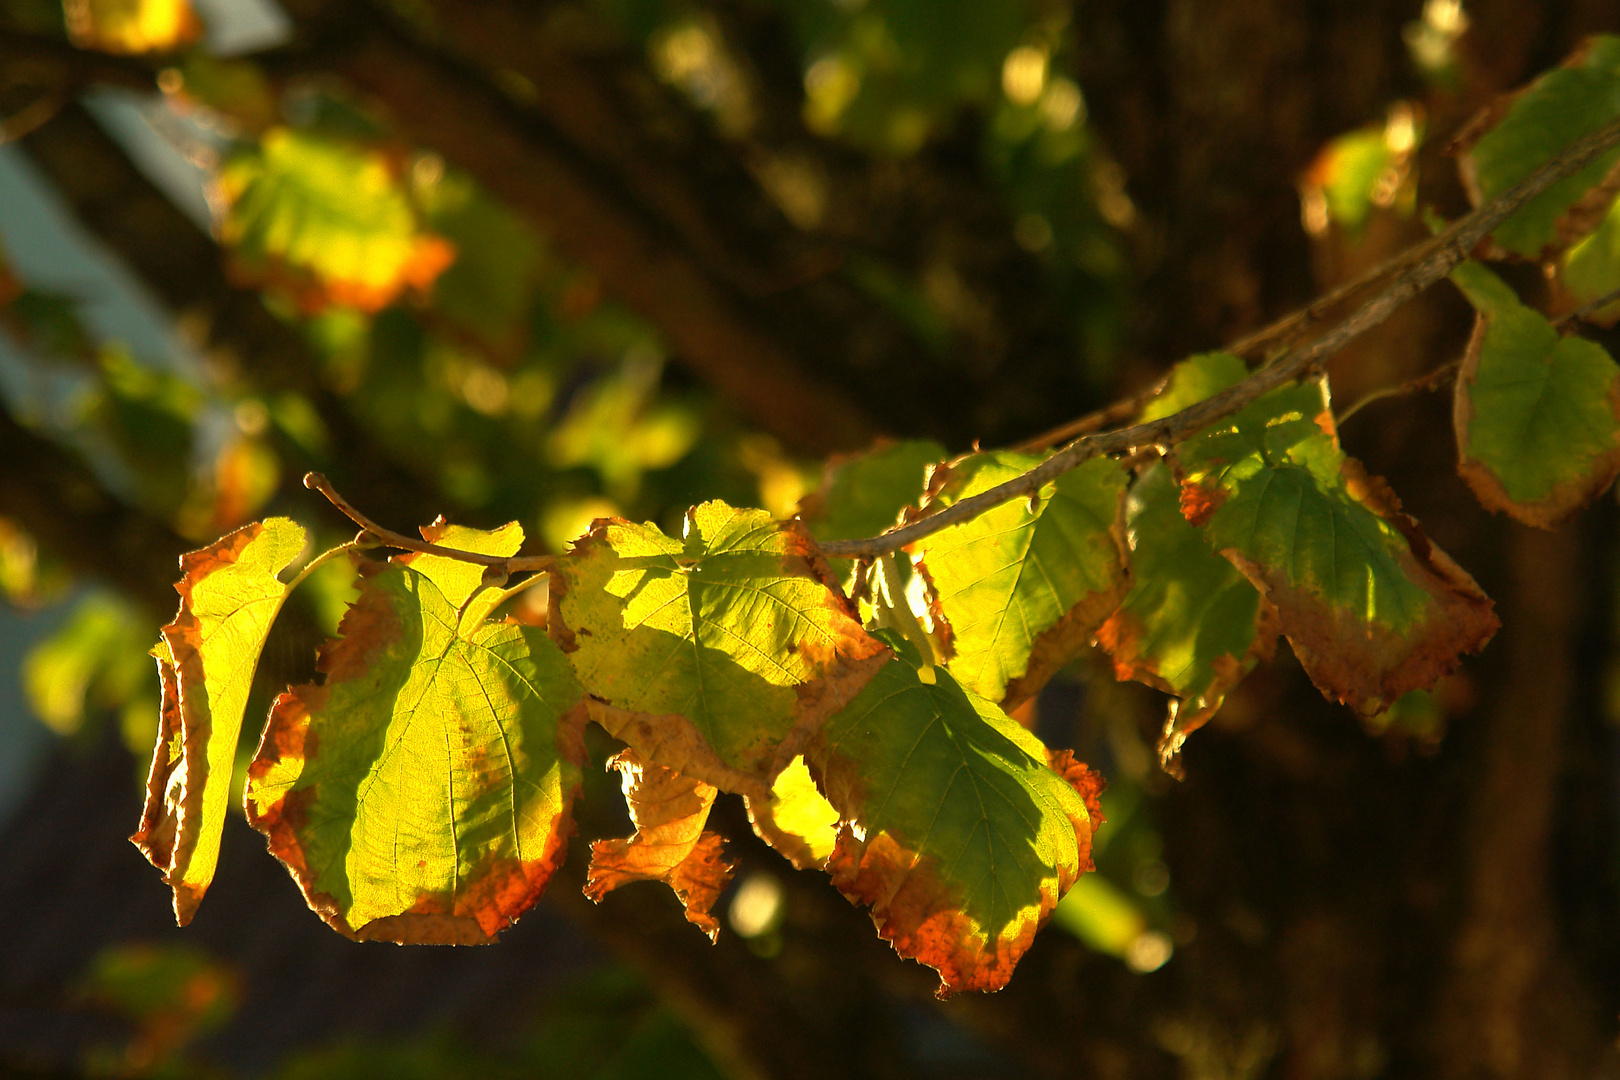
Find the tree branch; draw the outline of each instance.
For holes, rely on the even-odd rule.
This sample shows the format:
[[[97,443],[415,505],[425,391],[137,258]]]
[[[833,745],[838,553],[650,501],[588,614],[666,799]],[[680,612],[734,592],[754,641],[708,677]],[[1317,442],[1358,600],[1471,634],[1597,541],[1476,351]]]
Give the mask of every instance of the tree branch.
[[[1462,263],[1493,230],[1526,202],[1620,143],[1620,121],[1615,121],[1567,146],[1529,177],[1451,225],[1437,236],[1414,249],[1425,254],[1395,276],[1395,280],[1346,319],[1309,344],[1294,349],[1250,374],[1246,379],[1202,401],[1161,419],[1075,440],[1036,467],[1022,475],[911,524],[866,540],[840,541],[822,545],[826,554],[838,557],[868,557],[894,551],[1018,497],[1031,496],[1051,480],[1099,455],[1128,453],[1140,447],[1171,445],[1322,363],[1364,332],[1384,322],[1393,312]],[[1281,321],[1280,326],[1299,319],[1297,313]]]
[[[305,487],[319,492],[336,508],[364,530],[364,534],[382,546],[445,557],[459,561],[499,569],[506,573],[548,571],[556,564],[553,556],[501,557],[442,546],[390,530],[376,524],[355,508],[336,491],[324,475],[309,471],[303,480]]]

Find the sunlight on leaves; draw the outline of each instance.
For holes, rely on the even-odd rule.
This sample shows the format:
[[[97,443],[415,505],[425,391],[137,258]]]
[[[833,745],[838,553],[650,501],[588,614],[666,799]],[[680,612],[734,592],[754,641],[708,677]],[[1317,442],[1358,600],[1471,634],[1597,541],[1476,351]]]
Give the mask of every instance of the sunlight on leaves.
[[[998,707],[964,689],[944,670],[931,685],[920,680],[913,659],[897,654],[848,708],[831,719],[812,741],[805,758],[841,819],[836,846],[826,865],[837,887],[854,902],[869,906],[878,931],[900,953],[937,969],[941,976],[940,994],[1000,988],[1068,887],[1091,866],[1091,838],[1100,820],[1096,800],[1101,782],[1065,752],[1055,756]]]
[[[286,864],[313,909],[344,935],[363,940],[467,944],[489,943],[534,902],[565,853],[571,804],[580,786],[583,757],[581,692],[566,660],[542,630],[465,616],[490,609],[499,590],[480,586],[482,568],[436,556],[412,556],[364,569],[359,598],[342,620],[339,637],[322,648],[318,665],[325,681],[288,690],[277,699],[250,774],[246,799],[249,822],[267,835],[271,851]],[[486,554],[509,554],[522,541],[516,525],[488,532],[439,524],[422,531],[449,546]]]
[[[1101,457],[1063,475],[1042,489],[1036,501],[1017,499],[914,544],[916,564],[929,583],[930,605],[955,679],[979,695],[1011,707],[1034,694],[1060,668],[1083,649],[1125,593],[1128,585],[1124,551],[1123,503],[1127,477],[1116,461]],[[934,471],[930,504],[946,506],[1018,476],[1041,461],[1038,456],[1002,451],[968,456]]]
[[[795,757],[808,731],[850,700],[888,655],[883,644],[866,633],[799,523],[772,521],[767,514],[710,502],[689,511],[683,540],[668,537],[652,526],[613,520],[599,522],[558,569],[553,583],[551,631],[568,652],[583,684],[594,697],[592,717],[650,761],[727,790],[766,798],[772,778]]]
[[[621,772],[624,795],[636,833],[628,839],[593,841],[584,895],[599,903],[608,892],[633,881],[660,881],[667,884],[684,906],[686,918],[715,941],[719,933],[719,920],[709,912],[730,879],[732,866],[724,860],[722,837],[704,828],[717,791],[713,786],[641,760],[633,750],[624,750],[608,763]]]
[[[131,839],[172,886],[177,922],[188,923],[212,880],[216,867],[243,715],[260,652],[287,592],[277,576],[305,549],[305,530],[287,518],[273,518],[239,529],[210,546],[181,557],[180,608],[173,621],[163,628],[156,656],[162,682],[162,712],[140,827]]]
[[[318,311],[330,304],[348,305],[367,312],[383,309],[407,289],[426,290],[456,257],[448,241],[420,229],[417,217],[387,160],[380,154],[286,127],[267,131],[258,145],[226,161],[219,174],[220,191],[229,208],[220,231],[243,275],[288,293],[306,312]]]
[[[1467,573],[1428,540],[1381,479],[1369,475],[1339,448],[1323,384],[1307,383],[1281,387],[1177,447],[1176,455],[1186,474],[1181,495],[1182,514],[1278,609],[1278,627],[1323,695],[1368,714],[1377,713],[1409,690],[1430,687],[1459,663],[1461,653],[1480,650],[1499,626],[1490,601]]]

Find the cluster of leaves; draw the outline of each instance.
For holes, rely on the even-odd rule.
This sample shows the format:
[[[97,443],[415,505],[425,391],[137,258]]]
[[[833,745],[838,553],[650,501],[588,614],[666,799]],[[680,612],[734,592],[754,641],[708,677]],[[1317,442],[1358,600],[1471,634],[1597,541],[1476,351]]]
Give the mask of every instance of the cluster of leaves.
[[[371,529],[280,579],[307,546],[304,529],[283,517],[246,526],[184,559],[180,609],[155,650],[163,682],[162,719],[137,843],[173,886],[179,921],[189,920],[214,874],[237,742],[259,653],[286,595],[324,559],[349,556],[360,571],[360,593],[319,655],[319,681],[286,690],[273,704],[247,782],[246,811],[325,921],[357,940],[487,943],[535,901],[562,858],[585,761],[583,725],[595,721],[627,747],[617,758],[636,834],[594,843],[587,890],[595,899],[631,880],[665,881],[705,933],[731,869],[706,817],[720,791],[743,797],[757,833],[796,865],[821,867],[899,951],[939,970],[942,993],[999,988],[1063,894],[1090,865],[1101,781],[1065,751],[1048,749],[1008,714],[1095,640],[1112,655],[1117,672],[1174,696],[1161,751],[1166,762],[1283,636],[1323,694],[1370,716],[1437,682],[1497,629],[1490,600],[1339,444],[1325,377],[1283,386],[1147,455],[1094,458],[1036,490],[914,541],[905,551],[837,572],[820,546],[926,518],[1026,473],[1043,455],[990,450],[949,459],[937,444],[901,442],[828,464],[822,489],[787,520],[713,500],[689,509],[679,534],[607,516],[542,569],[516,559],[525,537],[516,523],[488,532],[435,522],[419,543]],[[1568,335],[1481,265],[1467,263],[1453,277],[1480,315],[1455,387],[1459,470],[1486,506],[1538,526],[1554,525],[1607,487],[1620,469],[1620,370],[1598,344]],[[1620,116],[1620,39],[1602,39],[1494,111],[1469,138],[1463,168],[1480,200],[1490,200],[1545,165],[1570,141]],[[1620,274],[1620,251],[1607,241],[1616,190],[1613,153],[1527,204],[1494,233],[1495,251],[1552,262],[1568,295],[1591,305]],[[321,152],[283,140],[242,170],[239,228],[277,259],[346,282],[328,251],[252,215],[253,197],[287,154]],[[1242,358],[1214,352],[1181,362],[1136,420],[1169,418],[1252,376]],[[435,271],[435,239],[406,214],[390,219],[388,257],[390,288]],[[506,612],[520,590],[547,589],[544,624]],[[379,283],[352,280],[354,303]],[[363,176],[370,164],[330,160]]]

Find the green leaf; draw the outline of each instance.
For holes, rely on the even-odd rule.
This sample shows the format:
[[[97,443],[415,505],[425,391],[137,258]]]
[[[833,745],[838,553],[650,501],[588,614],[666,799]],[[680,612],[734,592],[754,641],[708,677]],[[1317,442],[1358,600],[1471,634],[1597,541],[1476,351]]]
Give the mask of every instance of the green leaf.
[[[807,764],[840,817],[837,844],[826,865],[835,883],[853,902],[868,905],[880,933],[899,953],[935,968],[941,974],[940,994],[1001,988],[1064,892],[1091,866],[1091,838],[1100,820],[1095,799],[1101,783],[1066,752],[1054,755],[998,707],[966,690],[942,669],[932,684],[922,682],[912,661],[899,655],[883,667],[851,705],[830,720],[805,751]]]
[[[1594,303],[1620,290],[1620,199],[1611,205],[1594,232],[1571,247],[1559,262],[1559,279],[1576,304],[1582,306]],[[1620,302],[1611,302],[1584,316],[1585,321],[1611,327],[1620,316]]]
[[[1128,584],[1123,547],[1123,499],[1127,477],[1114,460],[1099,457],[1043,487],[1034,501],[1019,499],[919,541],[914,547],[916,564],[928,579],[936,631],[946,639],[949,666],[958,681],[979,695],[1011,707],[1033,695],[1059,669],[1088,644],[1097,629],[1124,596]],[[1040,462],[1040,456],[1001,451],[969,456],[934,471],[932,505],[947,506],[1018,476]]]
[[[1144,408],[1139,422],[1150,422],[1176,413],[1242,380],[1248,373],[1247,364],[1237,356],[1223,352],[1212,352],[1193,356],[1175,365],[1163,391]]]
[[[797,755],[807,734],[855,695],[888,655],[885,646],[862,629],[853,609],[834,584],[826,563],[798,522],[775,522],[766,513],[710,502],[689,510],[683,539],[671,539],[653,526],[613,520],[599,522],[559,566],[551,587],[551,632],[570,654],[581,681],[594,697],[592,716],[644,759],[724,789],[766,799],[772,779]]]
[[[216,868],[243,714],[260,653],[287,591],[276,575],[297,557],[305,545],[305,530],[287,518],[273,518],[241,528],[209,546],[181,557],[180,608],[172,622],[163,627],[156,655],[162,682],[161,718],[141,823],[131,840],[164,875],[173,890],[176,916],[181,926],[189,922],[211,881]]]
[[[304,132],[278,127],[265,133],[259,146],[227,160],[220,173],[220,187],[230,207],[221,231],[242,272],[288,292],[303,309],[314,312],[334,302],[373,312],[388,305],[407,288],[426,289],[454,259],[454,250],[441,238],[420,230],[416,215],[384,156]]]
[[[1456,667],[1461,653],[1480,650],[1499,625],[1490,602],[1466,572],[1430,543],[1381,479],[1368,475],[1338,448],[1323,386],[1309,383],[1282,387],[1184,443],[1176,453],[1187,473],[1182,492],[1182,513],[1277,607],[1278,623],[1304,668],[1323,694],[1367,714],[1376,713],[1411,689],[1426,688]]]
[[[339,638],[323,647],[318,665],[325,681],[291,689],[275,701],[260,750],[249,770],[247,817],[294,876],[311,907],[337,930],[358,940],[464,944],[487,943],[532,904],[563,857],[583,760],[581,689],[561,651],[537,628],[460,618],[463,607],[489,606],[496,591],[468,579],[482,570],[433,556],[409,556],[366,571],[359,597],[344,617]],[[516,525],[490,533],[439,526],[424,530],[463,550],[508,555],[522,540]]]
[[[1118,678],[1139,680],[1176,696],[1159,752],[1167,768],[1187,736],[1218,712],[1226,694],[1261,660],[1270,659],[1277,635],[1275,610],[1233,564],[1216,552],[1180,513],[1178,488],[1167,466],[1156,464],[1133,487],[1126,511],[1131,550],[1132,586],[1124,601],[1098,632],[1099,643],[1111,654]]]
[[[1562,335],[1543,315],[1523,304],[1501,280],[1476,262],[1459,266],[1451,276],[1479,313],[1455,388],[1454,424],[1459,456],[1459,471],[1484,506],[1545,529],[1566,519],[1606,489],[1620,473],[1620,368],[1600,345],[1582,338]]]
[[[1545,74],[1512,97],[1505,99],[1483,118],[1488,129],[1466,148],[1458,164],[1476,204],[1491,200],[1530,175],[1570,143],[1620,116],[1620,37],[1601,35],[1591,38],[1560,67]],[[1529,201],[1495,230],[1494,239],[1503,249],[1526,258],[1539,259],[1547,249],[1565,246],[1590,230],[1614,196],[1610,190],[1598,207],[1581,205],[1601,184],[1620,154],[1610,150],[1576,174],[1554,184]]]
[[[904,508],[919,505],[926,491],[929,468],[948,457],[943,447],[930,439],[899,442],[880,441],[871,451],[857,455],[837,455],[827,461],[820,489],[800,502],[800,515],[817,542],[873,537],[896,524]]]

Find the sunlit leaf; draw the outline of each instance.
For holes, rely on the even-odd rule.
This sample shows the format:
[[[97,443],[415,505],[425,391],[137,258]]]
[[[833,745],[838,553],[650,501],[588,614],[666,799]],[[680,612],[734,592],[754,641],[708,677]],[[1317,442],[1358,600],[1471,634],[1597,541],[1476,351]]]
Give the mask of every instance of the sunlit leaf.
[[[1620,472],[1620,368],[1599,344],[1576,336],[1562,336],[1543,315],[1521,303],[1509,287],[1481,265],[1468,262],[1451,275],[1480,314],[1455,385],[1454,423],[1459,455],[1459,471],[1483,505],[1535,526],[1549,527],[1563,521],[1608,487]]]
[[[1278,626],[1314,683],[1328,698],[1374,714],[1411,689],[1426,688],[1456,667],[1462,653],[1480,650],[1499,625],[1490,602],[1470,576],[1428,540],[1381,479],[1370,476],[1338,447],[1323,385],[1311,382],[1281,388],[1177,447],[1177,456],[1188,474],[1182,490],[1182,511],[1278,610]]]
[[[229,208],[220,232],[243,274],[284,289],[306,310],[317,310],[331,303],[350,305],[366,311],[380,310],[409,288],[425,290],[454,259],[454,249],[443,239],[421,230],[415,214],[387,161],[379,154],[285,127],[267,131],[258,146],[227,161],[220,172],[219,185]]]
[[[1124,596],[1128,584],[1123,547],[1123,499],[1127,478],[1115,460],[1099,457],[1042,488],[1036,501],[1017,499],[922,540],[914,546],[916,564],[929,580],[935,624],[948,643],[949,667],[958,681],[979,695],[1010,707],[1033,695],[1059,669],[1089,643],[1096,630]],[[935,471],[930,505],[947,505],[1019,476],[1041,460],[1036,455],[994,452],[969,456]]]
[[[559,568],[552,583],[550,629],[570,654],[581,681],[597,700],[591,715],[643,757],[726,790],[765,797],[772,779],[799,751],[808,732],[855,695],[888,654],[881,642],[865,633],[813,544],[797,522],[774,522],[767,514],[710,502],[688,511],[684,539],[672,539],[653,527],[611,519],[599,521]]]
[[[807,748],[806,760],[841,819],[836,846],[826,865],[836,885],[854,902],[869,906],[880,933],[901,953],[941,972],[940,994],[1001,988],[1064,892],[1090,865],[1092,835],[1100,821],[1095,799],[1101,783],[1065,752],[1055,755],[995,705],[962,688],[947,671],[937,670],[933,684],[922,682],[912,661],[901,655],[890,661],[846,710],[832,718]]]
[[[243,714],[252,680],[266,638],[286,594],[276,575],[297,557],[305,545],[305,530],[286,518],[273,518],[241,528],[210,546],[182,557],[179,612],[163,630],[156,654],[162,682],[162,714],[141,824],[131,839],[173,887],[176,918],[182,926],[189,922],[211,881],[216,867]]]
[[[1620,37],[1601,35],[1591,38],[1560,67],[1547,72],[1524,89],[1494,106],[1473,128],[1483,130],[1459,159],[1463,176],[1477,204],[1491,200],[1530,175],[1570,143],[1620,116]],[[1556,183],[1528,202],[1494,231],[1494,240],[1505,250],[1527,258],[1539,258],[1546,249],[1566,246],[1595,227],[1615,195],[1614,190],[1600,191],[1606,174],[1620,157],[1620,151],[1609,151],[1575,174]]]
[[[541,630],[473,617],[490,609],[498,589],[480,586],[482,568],[436,556],[409,556],[369,571],[335,641],[323,647],[318,665],[325,681],[292,689],[276,699],[258,755],[249,770],[248,817],[294,876],[311,907],[339,932],[363,940],[468,944],[489,942],[534,902],[565,853],[571,803],[579,787],[583,757],[581,691],[563,655]],[[523,539],[516,525],[490,533],[439,524],[422,531],[447,546],[486,554],[511,555]]]
[[[1178,696],[1159,752],[1168,765],[1184,739],[1218,711],[1227,692],[1261,661],[1270,658],[1277,634],[1275,610],[1233,564],[1216,552],[1181,514],[1178,488],[1167,466],[1159,463],[1147,471],[1132,489],[1127,511],[1133,581],[1129,594],[1098,632],[1098,641],[1111,654],[1118,677],[1138,680]]]
[[[594,841],[584,894],[597,903],[610,891],[634,881],[664,881],[685,907],[686,918],[714,940],[721,926],[710,910],[730,879],[731,867],[724,858],[722,837],[704,828],[718,789],[642,759],[631,749],[617,755],[608,763],[621,771],[625,797],[636,832],[631,838]]]
[[[170,50],[197,41],[203,29],[188,0],[64,0],[64,16],[69,35],[75,46],[115,53],[140,53]]]
[[[794,759],[775,779],[768,799],[746,798],[748,814],[755,833],[800,869],[820,867],[832,852],[836,839],[839,814],[822,796],[801,756]]]
[[[902,510],[920,503],[925,493],[929,468],[947,458],[944,448],[930,439],[880,443],[871,450],[859,455],[835,456],[827,462],[820,488],[800,502],[800,514],[813,536],[819,541],[856,539],[874,536],[896,524]]]

